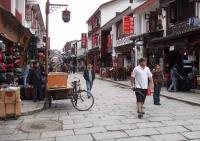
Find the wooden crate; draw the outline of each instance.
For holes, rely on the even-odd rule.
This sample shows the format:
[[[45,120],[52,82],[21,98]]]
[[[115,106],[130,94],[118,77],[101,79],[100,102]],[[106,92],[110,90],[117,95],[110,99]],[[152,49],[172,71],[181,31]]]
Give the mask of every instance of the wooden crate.
[[[67,73],[56,72],[54,73],[49,73],[48,76],[48,86],[47,84],[48,88],[66,88],[67,87],[68,77]]]
[[[15,101],[20,100],[20,88],[18,87],[11,87],[7,88],[1,88],[0,93],[0,102],[9,103],[15,103]]]
[[[0,102],[0,110],[1,108],[0,113],[0,118],[15,117],[20,116],[21,114],[21,100],[17,100],[19,101],[16,101],[16,103],[8,103]]]

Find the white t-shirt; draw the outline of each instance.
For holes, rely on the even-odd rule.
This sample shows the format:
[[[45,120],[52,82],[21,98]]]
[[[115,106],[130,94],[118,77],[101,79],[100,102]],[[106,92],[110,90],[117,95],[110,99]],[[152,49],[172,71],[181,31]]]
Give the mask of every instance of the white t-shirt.
[[[132,77],[136,78],[135,79],[135,87],[137,88],[144,89],[148,89],[148,78],[152,78],[152,74],[149,68],[145,66],[145,68],[140,67],[142,66],[139,66],[135,67],[132,73]]]

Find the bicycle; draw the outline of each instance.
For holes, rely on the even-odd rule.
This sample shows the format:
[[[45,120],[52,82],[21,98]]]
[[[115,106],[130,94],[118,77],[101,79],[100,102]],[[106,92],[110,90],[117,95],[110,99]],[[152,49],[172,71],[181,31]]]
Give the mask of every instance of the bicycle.
[[[71,81],[73,82],[71,83],[73,88],[72,95],[72,97],[71,101],[74,108],[80,111],[86,111],[90,109],[94,104],[94,98],[92,94],[90,94],[92,93],[86,90],[82,89],[81,90],[81,86],[80,79],[76,77],[74,78],[78,80]]]

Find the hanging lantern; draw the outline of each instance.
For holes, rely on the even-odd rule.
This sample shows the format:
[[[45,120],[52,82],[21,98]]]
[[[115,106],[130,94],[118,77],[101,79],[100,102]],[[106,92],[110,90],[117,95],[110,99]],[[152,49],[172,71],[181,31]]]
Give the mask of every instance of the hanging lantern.
[[[68,22],[70,21],[70,11],[67,10],[67,7],[62,13],[62,17],[63,21],[67,23]]]

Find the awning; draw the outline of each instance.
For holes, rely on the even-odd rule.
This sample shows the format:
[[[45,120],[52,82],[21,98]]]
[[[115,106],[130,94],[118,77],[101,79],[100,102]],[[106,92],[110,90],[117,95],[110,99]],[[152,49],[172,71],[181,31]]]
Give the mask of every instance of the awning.
[[[13,14],[7,11],[1,7],[0,8],[0,32],[1,36],[2,36],[9,40],[13,42],[17,42],[23,45],[27,44],[29,39],[30,39],[31,35],[32,35],[28,28],[26,28],[22,25],[21,24]]]
[[[99,47],[94,47],[96,48],[93,48],[89,50],[88,49],[88,53],[100,51]]]
[[[134,14],[138,14],[143,12],[148,9],[149,9],[153,6],[157,4],[159,4],[159,0],[148,0],[141,5],[134,9],[133,12]]]
[[[200,33],[200,27],[196,27],[198,28],[194,28],[190,30],[189,30],[186,32],[182,34],[172,35],[164,37],[161,37],[155,38],[151,40],[152,43],[156,43],[164,41],[167,41],[172,39],[181,38],[187,35],[190,35],[194,33]]]
[[[114,48],[116,53],[130,52],[133,48],[133,45],[129,45],[131,44],[117,47]]]
[[[155,31],[142,34],[132,37],[131,40],[135,40],[143,38],[148,38],[161,37],[163,36],[163,32],[165,31],[161,30],[157,30],[159,31]]]

